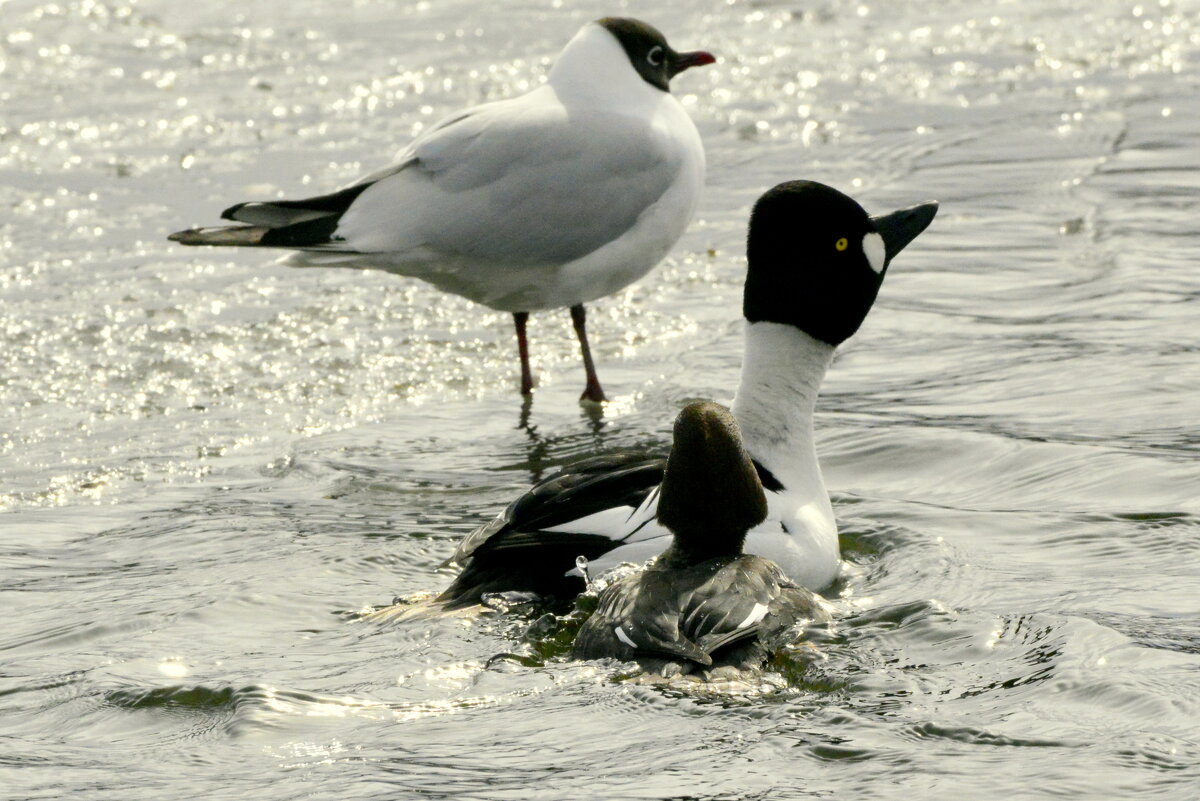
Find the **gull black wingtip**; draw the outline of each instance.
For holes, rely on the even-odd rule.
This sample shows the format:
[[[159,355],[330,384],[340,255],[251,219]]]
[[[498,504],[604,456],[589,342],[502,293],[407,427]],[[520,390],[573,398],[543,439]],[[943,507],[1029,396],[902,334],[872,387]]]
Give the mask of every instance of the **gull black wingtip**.
[[[224,210],[220,215],[221,219],[232,220],[236,220],[236,214],[249,203],[246,202],[240,202]]]
[[[888,214],[872,217],[872,221],[885,242],[887,264],[912,241],[928,227],[936,215],[939,207],[938,201],[928,201],[914,206],[898,210]]]

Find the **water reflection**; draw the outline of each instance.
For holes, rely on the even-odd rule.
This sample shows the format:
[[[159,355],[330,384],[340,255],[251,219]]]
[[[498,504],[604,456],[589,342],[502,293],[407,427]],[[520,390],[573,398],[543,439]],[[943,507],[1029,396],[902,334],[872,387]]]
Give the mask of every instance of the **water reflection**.
[[[353,179],[446,111],[528,90],[579,23],[613,10],[586,2],[561,8],[363,2],[341,15],[318,3],[212,5],[9,2],[0,50],[0,202],[0,580],[7,617],[0,645],[0,728],[11,797],[192,795],[236,785],[242,797],[416,795],[437,797],[956,798],[1191,798],[1200,779],[1196,545],[1197,242],[1193,197],[1200,160],[1196,20],[1187,3],[878,4],[802,9],[771,3],[629,5],[680,41],[696,41],[724,58],[682,97],[707,143],[710,182],[695,225],[661,268],[590,315],[614,404],[579,407],[576,346],[565,321],[541,321],[537,396],[513,408],[510,320],[408,281],[345,272],[285,271],[254,255],[176,253],[162,239],[172,221],[209,219],[230,194],[281,195]],[[515,614],[373,623],[359,619],[365,606],[439,589],[438,566],[462,536],[564,462],[599,451],[630,447],[665,450],[671,417],[686,398],[729,400],[742,354],[738,320],[746,210],[763,189],[793,176],[826,181],[883,210],[938,196],[944,211],[911,260],[892,272],[872,316],[832,366],[818,412],[819,449],[852,568],[837,587],[838,625],[810,633],[810,653],[776,667],[788,686],[766,695],[707,697],[620,682],[611,670],[563,660],[556,638],[568,625]]]

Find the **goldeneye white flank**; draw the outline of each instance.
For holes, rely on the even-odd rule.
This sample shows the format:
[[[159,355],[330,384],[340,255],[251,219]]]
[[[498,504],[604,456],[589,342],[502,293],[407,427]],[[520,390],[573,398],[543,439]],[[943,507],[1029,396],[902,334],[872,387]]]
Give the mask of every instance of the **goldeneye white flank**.
[[[186,245],[256,246],[294,250],[283,262],[293,266],[331,266],[381,270],[417,278],[491,308],[513,313],[521,365],[521,391],[527,395],[533,388],[525,330],[528,312],[569,307],[581,348],[588,383],[580,399],[604,400],[586,337],[584,304],[616,292],[642,277],[663,258],[685,230],[695,210],[704,177],[705,159],[699,133],[679,102],[669,93],[669,81],[685,69],[715,62],[707,51],[676,52],[653,26],[629,18],[605,18],[584,26],[558,56],[545,84],[524,95],[467,109],[442,120],[400,152],[395,163],[331,194],[306,199],[239,203],[221,215],[244,225],[180,231],[168,238]]]
[[[793,181],[776,186],[757,200],[748,226],[748,267],[743,299],[745,342],[741,378],[732,409],[767,493],[768,515],[746,535],[745,551],[774,561],[799,585],[818,592],[829,585],[839,573],[840,553],[834,514],[817,460],[813,434],[813,414],[819,387],[837,346],[857,331],[874,301],[892,259],[932,222],[938,204],[931,202],[871,218],[857,202],[831,187],[808,181]],[[579,555],[588,560],[594,577],[623,562],[641,564],[668,547],[671,533],[654,520],[665,459],[643,453],[617,453],[585,459],[533,487],[495,518],[466,537],[448,562],[464,568],[438,600],[452,609],[477,603],[484,592],[524,591],[564,599],[584,588],[575,565]]]

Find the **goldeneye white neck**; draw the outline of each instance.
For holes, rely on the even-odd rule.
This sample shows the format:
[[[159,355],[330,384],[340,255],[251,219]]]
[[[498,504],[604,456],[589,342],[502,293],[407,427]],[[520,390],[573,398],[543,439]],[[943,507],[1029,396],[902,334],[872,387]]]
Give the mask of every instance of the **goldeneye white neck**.
[[[731,408],[741,429],[747,451],[792,493],[797,493],[828,506],[829,502],[817,460],[813,432],[813,415],[820,386],[836,349],[791,325],[763,321],[746,324],[744,354],[740,384]]]
[[[585,26],[570,40],[550,70],[548,82],[562,103],[567,104],[577,100],[585,100],[592,106],[609,103],[614,106],[625,108],[654,104],[671,95],[647,83],[634,69],[625,51],[612,33],[595,23]]]

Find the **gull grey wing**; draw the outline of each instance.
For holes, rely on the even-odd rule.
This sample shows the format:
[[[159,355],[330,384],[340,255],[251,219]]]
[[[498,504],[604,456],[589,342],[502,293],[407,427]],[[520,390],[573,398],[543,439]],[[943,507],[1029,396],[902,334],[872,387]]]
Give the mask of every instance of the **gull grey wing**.
[[[273,247],[310,251],[357,252],[334,234],[341,218],[366,188],[415,164],[414,148],[423,140],[419,139],[399,153],[394,163],[359,178],[347,186],[329,194],[293,200],[251,201],[239,203],[226,209],[220,217],[247,225],[188,230],[172,234],[169,238],[187,245],[219,245]],[[463,111],[440,121],[423,136],[428,138],[440,131],[472,116],[482,106]]]
[[[418,248],[451,257],[480,259],[509,264],[556,264],[582,257],[627,232],[643,212],[669,189],[683,165],[667,133],[644,121],[611,112],[571,111],[555,104],[512,103],[481,107],[477,112],[413,143],[414,164],[367,187],[341,218],[336,235],[361,252],[402,252]]]
[[[255,201],[239,203],[225,210],[221,218],[270,228],[279,228],[331,216],[339,219],[366,188],[417,163],[415,150],[421,143],[447,128],[468,118],[485,106],[479,106],[444,118],[422,136],[399,152],[394,163],[360,177],[341,189],[329,194],[297,200]]]
[[[253,201],[236,204],[222,212],[222,218],[255,225],[276,228],[330,215],[339,216],[345,213],[367,187],[396,174],[418,162],[415,153],[417,147],[447,128],[472,116],[488,105],[467,109],[442,119],[420,137],[399,152],[392,164],[362,176],[338,190],[329,194],[296,200]]]

